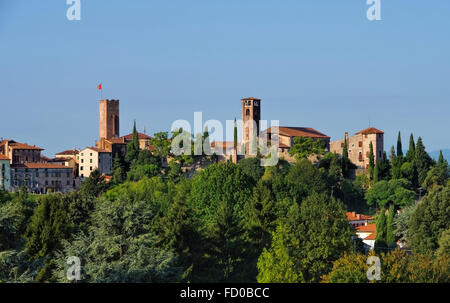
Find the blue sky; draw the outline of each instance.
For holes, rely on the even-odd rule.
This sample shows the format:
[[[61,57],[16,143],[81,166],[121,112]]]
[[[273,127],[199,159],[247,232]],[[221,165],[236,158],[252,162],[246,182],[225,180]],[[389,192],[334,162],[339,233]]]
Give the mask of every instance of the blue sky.
[[[371,125],[385,131],[385,150],[395,144],[398,130],[402,131],[405,148],[411,132],[422,137],[428,151],[450,147],[450,33],[450,0],[413,1],[401,0],[382,0],[382,21],[369,22],[366,18],[367,5],[364,0],[337,1],[333,0],[132,0],[82,0],[82,21],[67,21],[65,0],[0,0],[0,136],[42,146],[48,156],[65,149],[93,145],[98,136],[98,93],[95,86],[102,81],[104,88],[103,97],[121,99],[121,134],[129,133],[135,118],[141,132],[145,125],[148,133],[168,130],[175,119],[193,120],[193,111],[202,111],[204,119],[224,120],[240,116],[240,98],[251,96],[262,98],[262,119],[279,119],[281,125],[312,127],[338,140],[347,131],[354,133]]]

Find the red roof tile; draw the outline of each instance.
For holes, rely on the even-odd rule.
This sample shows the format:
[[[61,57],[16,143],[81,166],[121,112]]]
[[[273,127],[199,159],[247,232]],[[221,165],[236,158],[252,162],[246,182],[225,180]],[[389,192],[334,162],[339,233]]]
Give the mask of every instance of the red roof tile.
[[[354,212],[346,212],[347,219],[348,221],[365,220],[372,220],[372,217],[365,215],[361,214],[357,214]]]
[[[385,133],[373,127],[370,127],[366,129],[358,132],[355,134],[383,134]]]
[[[375,236],[376,236],[375,232],[373,233],[372,233],[363,239],[366,240],[375,240]]]
[[[75,155],[79,154],[79,150],[68,150],[55,154],[58,155]]]
[[[304,127],[286,127],[280,126],[279,128],[278,126],[279,134],[280,135],[282,135],[292,137],[302,137],[321,138],[325,139],[330,138],[330,137],[312,128]],[[268,134],[272,132],[272,131],[272,127],[271,127],[266,130]]]
[[[145,134],[141,133],[138,132],[138,138],[139,140],[146,139],[150,140],[151,138],[151,137]],[[123,138],[127,140],[132,140],[133,138],[133,133],[126,135],[120,138]]]
[[[374,223],[372,224],[370,224],[356,227],[357,232],[376,232],[376,224]]]

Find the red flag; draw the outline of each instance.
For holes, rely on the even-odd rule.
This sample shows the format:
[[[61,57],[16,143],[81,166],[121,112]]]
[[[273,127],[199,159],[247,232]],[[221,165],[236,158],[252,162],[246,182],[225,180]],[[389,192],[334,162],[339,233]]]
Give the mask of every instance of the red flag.
[[[100,83],[97,87],[98,90],[102,90],[102,84]]]

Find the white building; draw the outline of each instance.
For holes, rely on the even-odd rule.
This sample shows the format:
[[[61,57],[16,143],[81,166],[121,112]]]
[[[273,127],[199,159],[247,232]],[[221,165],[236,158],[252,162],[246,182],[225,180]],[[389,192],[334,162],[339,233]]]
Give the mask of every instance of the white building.
[[[79,176],[82,178],[87,178],[90,176],[91,172],[97,169],[103,174],[110,175],[112,167],[112,160],[113,162],[112,154],[110,151],[93,147],[88,147],[79,152]]]

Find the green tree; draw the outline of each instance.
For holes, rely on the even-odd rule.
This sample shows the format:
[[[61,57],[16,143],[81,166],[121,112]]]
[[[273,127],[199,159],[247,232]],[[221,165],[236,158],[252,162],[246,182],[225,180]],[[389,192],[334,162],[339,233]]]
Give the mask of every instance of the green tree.
[[[306,159],[302,159],[290,167],[289,171],[284,179],[284,190],[288,191],[287,193],[289,197],[300,203],[303,198],[314,192],[321,193],[328,192],[326,180],[322,170],[320,170],[314,165]]]
[[[272,235],[273,239],[270,249],[264,249],[257,263],[258,272],[257,281],[260,283],[292,283],[305,282],[301,269],[295,258],[292,257],[293,252],[296,248],[300,249],[300,244],[298,240],[292,237],[290,230],[285,225],[280,224]]]
[[[406,155],[406,161],[411,162],[414,160],[415,156],[415,143],[413,134],[411,132],[409,143],[409,147],[408,151]]]
[[[276,282],[280,281],[287,282],[319,282],[322,276],[330,271],[334,261],[344,253],[352,249],[351,237],[353,233],[347,221],[342,203],[326,195],[313,193],[298,206],[297,202],[292,205],[286,218],[273,236],[272,246],[263,252],[258,262],[258,282]]]
[[[313,154],[321,155],[324,154],[324,149],[325,143],[321,140],[317,140],[307,137],[294,137],[293,145],[289,151],[289,154],[296,157],[298,159],[303,159]]]
[[[403,157],[402,143],[401,139],[401,135],[400,130],[398,134],[397,147],[397,156],[402,157]]]
[[[112,170],[112,182],[115,184],[120,184],[124,182],[126,177],[126,171],[125,166],[120,156],[116,153],[113,163]]]
[[[256,184],[263,175],[264,175],[265,171],[265,167],[261,166],[261,160],[255,157],[251,157],[249,158],[245,158],[241,160],[237,164],[239,168],[241,168],[243,172],[252,178]]]
[[[424,197],[411,218],[409,223],[411,236],[410,241],[411,246],[416,253],[423,253],[421,254],[433,253],[439,247],[438,242],[442,232],[450,228],[450,186],[448,185],[444,187],[439,186],[434,188]]]
[[[369,176],[372,181],[374,178],[374,172],[375,166],[374,157],[373,146],[372,142],[370,142],[369,147]]]
[[[342,156],[342,173],[344,177],[344,178],[348,177],[349,171],[349,162],[348,151],[348,147],[347,138],[344,139],[344,144]]]
[[[127,144],[127,151],[125,157],[125,161],[127,162],[128,166],[132,166],[133,162],[137,160],[139,153],[140,148],[138,134],[136,127],[136,121],[134,121],[132,142],[131,140],[131,142]]]
[[[386,219],[386,243],[388,247],[388,248],[392,249],[396,247],[395,227],[394,223],[395,213],[395,209],[393,204],[391,204],[389,208],[389,212],[388,215]]]
[[[107,184],[105,180],[105,176],[101,174],[99,170],[95,168],[95,170],[91,172],[89,178],[85,179],[82,183],[80,190],[80,191],[84,197],[94,198],[99,196],[108,189],[109,185]]]
[[[427,175],[429,169],[433,163],[433,162],[431,158],[426,151],[422,141],[421,137],[419,137],[416,145],[413,164],[414,162],[414,167],[416,168],[418,177],[418,184],[421,185],[424,181]]]
[[[392,203],[397,206],[406,206],[412,204],[415,199],[415,192],[411,188],[411,184],[408,180],[404,179],[393,179],[389,181],[382,180],[378,182],[371,188],[366,192],[365,197],[368,205],[370,206],[378,204],[379,207],[386,207],[388,204]]]
[[[60,248],[61,241],[70,237],[70,233],[72,229],[72,224],[67,209],[67,205],[64,204],[61,194],[49,194],[41,197],[39,200],[38,206],[35,211],[25,232],[27,254],[33,259],[50,255],[55,249]]]
[[[77,234],[72,241],[64,241],[61,253],[57,253],[55,274],[60,282],[67,282],[66,274],[67,268],[67,256],[77,256],[83,261],[82,272],[82,279],[86,282],[101,282],[105,283],[118,282],[175,282],[179,281],[182,269],[176,266],[176,257],[172,251],[162,249],[157,246],[157,237],[152,228],[153,224],[158,217],[154,204],[131,196],[125,193],[112,200],[101,198],[92,215],[92,224],[88,234],[82,233]],[[118,187],[123,191],[125,184]],[[141,181],[142,186],[148,181]]]
[[[246,246],[242,243],[244,234],[242,227],[245,216],[244,208],[251,198],[254,185],[253,179],[248,177],[238,166],[232,163],[220,163],[210,165],[193,178],[191,191],[188,199],[189,207],[193,209],[194,215],[198,220],[198,231],[204,238],[206,243],[210,243],[208,258],[211,265],[203,268],[203,272],[197,273],[210,281],[222,282],[231,281],[248,281],[255,278],[249,276],[242,265],[247,263],[245,259],[246,254]]]
[[[234,124],[234,131],[233,135],[234,139],[234,149],[237,150],[238,140],[238,132],[236,119],[235,117]]]
[[[380,168],[379,170],[380,165],[378,160],[377,163],[375,165],[373,172],[373,179],[374,183],[375,183],[379,181],[379,176],[380,172],[379,174]]]
[[[382,208],[379,213],[377,218],[376,225],[375,246],[375,250],[378,251],[385,251],[387,248],[386,236],[387,226],[386,218],[385,214],[385,210],[386,209]]]

